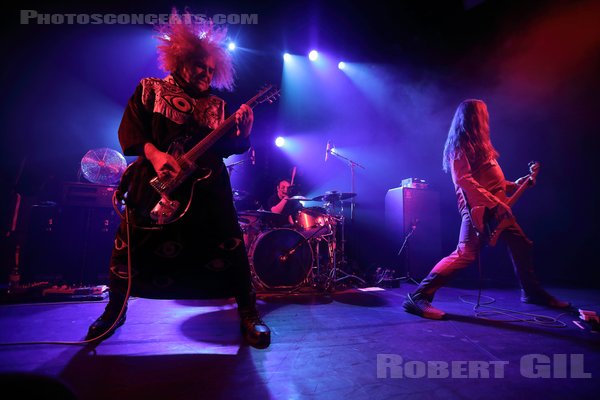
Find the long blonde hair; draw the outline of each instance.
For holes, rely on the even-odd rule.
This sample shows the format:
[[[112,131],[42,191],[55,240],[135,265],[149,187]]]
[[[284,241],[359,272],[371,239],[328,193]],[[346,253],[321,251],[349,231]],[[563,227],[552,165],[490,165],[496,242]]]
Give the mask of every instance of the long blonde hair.
[[[462,157],[466,157],[471,165],[476,166],[485,161],[498,158],[499,154],[492,144],[490,139],[489,116],[486,104],[482,100],[472,99],[467,99],[460,103],[454,115],[448,134],[443,153],[443,169],[448,173],[454,160]]]

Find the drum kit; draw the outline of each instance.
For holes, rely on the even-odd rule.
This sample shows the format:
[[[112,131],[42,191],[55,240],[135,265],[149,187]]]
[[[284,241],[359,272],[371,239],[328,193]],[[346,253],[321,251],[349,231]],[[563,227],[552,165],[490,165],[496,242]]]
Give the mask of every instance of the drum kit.
[[[312,198],[294,196],[289,199],[310,202],[322,202],[323,206],[305,207],[296,212],[293,225],[282,215],[263,210],[250,210],[238,212],[239,222],[242,229],[250,263],[255,289],[260,292],[296,292],[304,288],[309,288],[332,292],[339,281],[352,277],[362,281],[362,279],[346,273],[340,268],[346,263],[344,244],[344,201],[355,197],[356,193],[343,193],[335,191],[328,191],[323,195]]]

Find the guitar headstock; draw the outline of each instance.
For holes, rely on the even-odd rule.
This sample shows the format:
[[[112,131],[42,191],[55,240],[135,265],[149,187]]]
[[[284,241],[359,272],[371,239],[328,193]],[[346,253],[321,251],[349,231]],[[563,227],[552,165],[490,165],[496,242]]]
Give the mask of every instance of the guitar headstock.
[[[253,107],[258,104],[267,103],[271,104],[275,102],[280,95],[280,89],[271,84],[266,84],[261,88],[255,96],[246,103],[248,106]]]
[[[535,179],[535,178],[539,172],[540,166],[541,168],[540,162],[536,161],[530,161],[528,164],[529,169],[531,177],[531,178]]]
[[[267,84],[261,89],[260,93],[262,93],[258,100],[257,98],[257,103],[262,103],[266,102],[270,104],[274,103],[280,96],[280,89],[277,87],[271,84]]]

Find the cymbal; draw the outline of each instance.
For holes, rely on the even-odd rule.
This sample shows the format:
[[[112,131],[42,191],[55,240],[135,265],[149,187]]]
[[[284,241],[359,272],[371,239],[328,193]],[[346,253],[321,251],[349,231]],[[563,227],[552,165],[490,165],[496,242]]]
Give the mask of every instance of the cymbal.
[[[314,201],[314,199],[313,198],[309,198],[302,196],[293,196],[288,198],[291,200],[306,201]]]
[[[263,210],[245,210],[243,211],[238,211],[238,215],[251,215],[255,217],[260,217],[264,215],[268,215],[275,214],[274,212]]]
[[[327,191],[326,194],[319,196],[314,197],[313,200],[316,201],[330,202],[347,200],[354,197],[358,194],[355,193],[347,192]]]

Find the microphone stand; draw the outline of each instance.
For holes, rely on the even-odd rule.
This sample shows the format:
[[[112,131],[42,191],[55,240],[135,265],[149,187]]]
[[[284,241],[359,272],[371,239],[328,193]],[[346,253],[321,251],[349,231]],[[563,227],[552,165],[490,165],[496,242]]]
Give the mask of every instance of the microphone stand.
[[[366,169],[365,167],[358,163],[337,153],[330,150],[329,153],[330,154],[343,160],[347,162],[351,170],[351,192],[355,194],[355,167],[357,166],[361,168]],[[354,213],[355,203],[354,197],[352,197],[351,202],[350,216],[350,220],[353,221],[354,217]]]
[[[400,281],[409,281],[419,286],[419,283],[411,276],[410,269],[410,265],[409,254],[407,251],[405,259],[406,270],[406,275],[397,279]],[[399,256],[401,256],[404,249],[410,246],[409,239],[415,233],[417,223],[416,222],[411,225],[410,231],[406,234],[402,245],[397,254]]]

